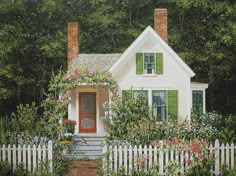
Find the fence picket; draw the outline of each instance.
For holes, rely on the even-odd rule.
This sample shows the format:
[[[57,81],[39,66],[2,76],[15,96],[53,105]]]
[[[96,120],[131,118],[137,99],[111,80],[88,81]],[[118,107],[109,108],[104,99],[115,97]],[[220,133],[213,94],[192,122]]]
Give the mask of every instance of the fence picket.
[[[103,161],[103,169],[104,171],[107,167],[107,157],[106,159],[107,155],[106,157],[107,149],[107,145],[104,145],[102,149]]]
[[[231,169],[234,169],[234,145],[235,144],[231,143]]]
[[[226,163],[225,163],[228,169],[229,169],[229,162],[230,164],[229,159],[229,153],[230,155],[229,150],[229,144],[227,142],[226,147]]]
[[[137,171],[138,167],[138,154],[137,147],[135,144],[134,149],[134,170]]]
[[[18,145],[17,149],[18,151],[17,155],[19,156],[17,156],[18,158],[17,162],[18,164],[22,162],[22,156],[21,158],[22,154],[21,156],[22,152],[21,149],[21,145]]]
[[[124,168],[125,175],[132,175],[133,170],[137,170],[142,168],[143,164],[146,171],[153,167],[158,165],[159,169],[159,174],[162,175],[165,173],[165,169],[168,165],[169,161],[175,160],[181,164],[182,174],[184,174],[183,170],[184,171],[188,165],[188,162],[196,155],[188,151],[180,150],[166,149],[160,148],[158,149],[156,145],[154,146],[149,145],[149,146],[144,145],[144,148],[140,145],[139,147],[135,146],[134,147],[125,145],[123,147],[119,145],[119,149],[116,145],[114,147],[109,145],[109,151],[113,151],[107,154],[110,155],[103,160],[104,166],[106,163],[110,163],[110,170],[116,172],[120,169]],[[214,163],[211,168],[211,172],[215,174],[213,175],[219,176],[220,172],[220,167],[223,165],[227,165],[227,169],[228,168],[234,169],[235,151],[235,145],[232,143],[231,145],[227,144],[220,144],[218,140],[216,140],[213,147],[212,143],[209,147],[210,154],[214,153]],[[108,150],[104,147],[103,152]],[[200,153],[203,155],[205,153]]]
[[[43,148],[43,161],[46,161],[46,145],[44,143]]]
[[[158,163],[157,160],[157,146],[155,144],[154,149],[154,163],[156,167]]]
[[[11,163],[11,148],[10,143],[7,148],[7,159],[8,163],[12,164]]]
[[[27,157],[28,161],[27,160],[28,166],[28,171],[31,172],[31,147],[32,146],[28,145],[27,150],[27,155],[28,153]]]
[[[132,147],[130,144],[129,149],[129,173],[131,176],[132,172],[132,162],[133,164],[132,156],[133,154]]]
[[[225,148],[224,144],[221,144],[221,149],[220,147],[221,153],[221,165],[224,165],[225,159]]]
[[[38,163],[42,162],[41,161],[41,145],[39,143],[38,147],[37,151],[38,149]]]
[[[33,154],[33,163],[32,161],[33,165],[33,173],[35,171],[36,167],[36,147],[34,143],[33,148],[33,152],[32,150]]]
[[[48,158],[49,164],[50,172],[53,172],[53,167],[52,163],[53,157],[53,150],[52,141],[49,141],[48,144]]]
[[[144,169],[146,173],[147,171],[147,156],[148,158],[147,151],[147,147],[145,144],[144,149],[144,154],[143,159],[144,161],[143,165],[144,163]]]
[[[142,155],[142,147],[143,146],[139,145],[138,154],[138,166],[140,171],[141,168],[140,163],[141,165],[140,161],[142,157],[143,153]]]
[[[23,145],[23,163],[24,163],[28,163],[26,161],[26,145]],[[24,167],[24,169],[27,169],[27,165],[25,164]]]
[[[219,146],[220,148],[219,144],[219,140],[217,140],[216,139],[215,144],[214,146],[216,150],[215,153],[215,174],[218,175],[219,175],[219,165],[220,167],[219,158]]]
[[[159,174],[162,175],[163,175],[163,150],[159,150]]]
[[[115,144],[114,151],[114,171],[117,172],[117,167],[118,169],[117,164],[117,157],[118,159],[117,154],[117,146]]]
[[[124,151],[124,164],[125,174],[127,174],[127,146],[125,144]]]
[[[168,165],[169,159],[169,151],[167,150],[165,150],[165,164]]]
[[[122,168],[122,161],[123,163],[122,154],[122,148],[120,144],[118,151],[119,155],[119,168]]]
[[[152,146],[150,144],[149,148],[149,152],[148,150],[149,156],[148,158],[149,162],[148,168],[151,169],[152,167],[152,159],[153,161],[152,152],[153,154],[152,150]]]
[[[16,146],[14,143],[12,150],[13,156],[12,158],[13,162],[12,160],[13,166],[14,171],[16,167],[16,161],[17,163],[16,158],[17,160],[16,155]]]
[[[114,170],[113,169],[114,162],[112,161],[113,151],[112,146],[109,146],[109,153],[110,151],[109,156],[109,160],[108,165],[109,163],[110,170]]]
[[[6,161],[6,148],[5,144],[3,144],[2,149],[2,161]]]
[[[174,159],[174,151],[172,149],[170,152],[170,160],[173,161]]]

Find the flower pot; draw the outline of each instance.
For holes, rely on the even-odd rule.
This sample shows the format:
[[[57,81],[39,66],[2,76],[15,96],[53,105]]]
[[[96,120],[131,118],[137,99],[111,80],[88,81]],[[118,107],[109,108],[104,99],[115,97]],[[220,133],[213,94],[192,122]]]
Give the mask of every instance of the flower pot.
[[[70,128],[66,127],[65,130],[66,133],[69,133],[74,134],[75,128]]]

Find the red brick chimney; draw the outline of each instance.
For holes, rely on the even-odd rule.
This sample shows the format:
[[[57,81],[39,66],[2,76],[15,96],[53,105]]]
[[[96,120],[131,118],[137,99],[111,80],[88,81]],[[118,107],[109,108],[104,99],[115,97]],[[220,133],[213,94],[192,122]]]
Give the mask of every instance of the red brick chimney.
[[[168,14],[167,9],[155,9],[154,12],[154,28],[155,30],[166,43],[168,43]]]
[[[68,45],[67,52],[67,66],[69,69],[70,63],[71,65],[72,60],[78,56],[78,23],[76,22],[69,22],[67,26],[67,41]]]

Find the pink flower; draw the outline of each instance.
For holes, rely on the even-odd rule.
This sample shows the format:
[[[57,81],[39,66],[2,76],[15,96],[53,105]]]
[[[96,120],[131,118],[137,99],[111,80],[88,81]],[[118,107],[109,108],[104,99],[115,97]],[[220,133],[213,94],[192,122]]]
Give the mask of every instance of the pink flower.
[[[189,158],[189,160],[188,158],[186,162],[189,164],[193,163],[192,162],[192,159]]]
[[[194,153],[198,153],[200,150],[200,145],[197,143],[193,143],[191,147],[191,151]]]
[[[78,79],[80,77],[81,73],[78,69],[75,69],[74,73]]]
[[[90,71],[88,74],[91,76],[94,75],[94,72]]]

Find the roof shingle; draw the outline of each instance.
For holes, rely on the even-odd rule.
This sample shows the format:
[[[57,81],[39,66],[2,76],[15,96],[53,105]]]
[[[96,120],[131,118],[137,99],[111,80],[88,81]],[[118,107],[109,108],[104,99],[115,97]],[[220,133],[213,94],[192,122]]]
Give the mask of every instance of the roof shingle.
[[[102,71],[106,71],[120,58],[122,54],[120,53],[114,53],[112,54],[79,54],[79,56],[73,60],[72,65],[72,67],[77,68],[85,68],[91,71],[101,70]]]

